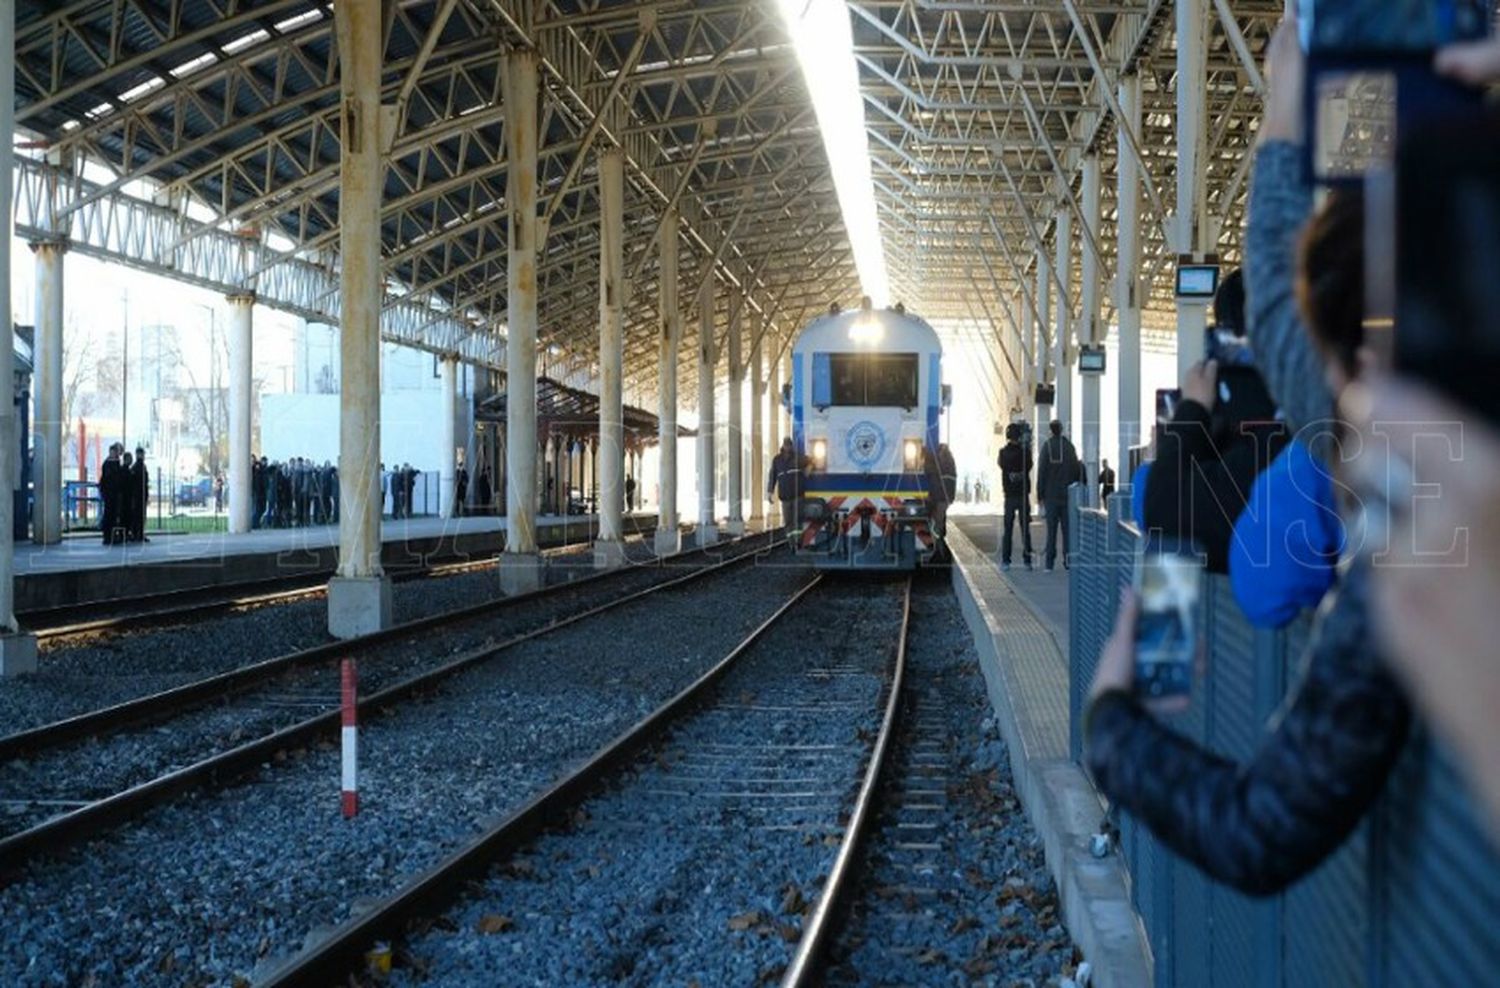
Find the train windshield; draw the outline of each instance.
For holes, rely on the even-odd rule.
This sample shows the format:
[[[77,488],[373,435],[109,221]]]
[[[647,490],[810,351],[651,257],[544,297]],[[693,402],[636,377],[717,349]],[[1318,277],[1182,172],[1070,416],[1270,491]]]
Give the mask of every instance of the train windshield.
[[[916,354],[831,354],[831,404],[836,406],[916,408],[918,404],[919,386],[919,360]]]

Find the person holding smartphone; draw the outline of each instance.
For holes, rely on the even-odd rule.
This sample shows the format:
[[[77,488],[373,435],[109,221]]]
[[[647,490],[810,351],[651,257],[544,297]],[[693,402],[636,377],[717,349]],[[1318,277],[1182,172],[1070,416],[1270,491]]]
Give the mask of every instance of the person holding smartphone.
[[[1370,566],[1357,559],[1322,604],[1304,659],[1304,672],[1250,760],[1242,764],[1204,749],[1158,720],[1189,705],[1190,693],[1147,696],[1138,688],[1137,639],[1142,606],[1134,593],[1126,593],[1113,635],[1100,656],[1084,725],[1087,765],[1101,793],[1140,819],[1165,844],[1215,878],[1248,894],[1273,895],[1312,871],[1344,842],[1375,800],[1406,742],[1411,716],[1408,699],[1379,656],[1370,615]],[[1301,122],[1302,60],[1293,22],[1285,22],[1272,40],[1267,68],[1270,89],[1252,179],[1246,262],[1250,334],[1270,391],[1295,429],[1302,428],[1311,443],[1320,423],[1332,423],[1334,387],[1358,368],[1338,355],[1359,350],[1362,311],[1339,307],[1338,301],[1363,298],[1362,241],[1338,223],[1313,223],[1306,238],[1301,233],[1312,210],[1312,192],[1302,179]],[[1314,449],[1326,456],[1332,444],[1317,442]]]

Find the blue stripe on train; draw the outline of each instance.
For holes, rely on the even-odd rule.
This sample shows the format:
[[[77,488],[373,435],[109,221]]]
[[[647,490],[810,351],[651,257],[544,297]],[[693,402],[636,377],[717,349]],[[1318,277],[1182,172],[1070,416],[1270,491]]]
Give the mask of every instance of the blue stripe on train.
[[[929,449],[936,451],[940,441],[941,369],[941,358],[939,354],[932,354],[929,359],[929,382],[927,406],[927,431],[926,442]]]
[[[793,443],[799,457],[805,455],[803,382],[803,355],[794,353],[792,359],[792,406],[791,410],[792,418]]]

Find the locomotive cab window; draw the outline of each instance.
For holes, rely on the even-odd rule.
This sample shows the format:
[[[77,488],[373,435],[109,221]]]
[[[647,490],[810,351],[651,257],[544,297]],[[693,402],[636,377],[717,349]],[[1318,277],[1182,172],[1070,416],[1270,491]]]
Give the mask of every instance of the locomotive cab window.
[[[828,354],[831,385],[830,404],[835,406],[856,407],[899,407],[909,410],[917,407],[919,390],[919,360],[916,354]]]

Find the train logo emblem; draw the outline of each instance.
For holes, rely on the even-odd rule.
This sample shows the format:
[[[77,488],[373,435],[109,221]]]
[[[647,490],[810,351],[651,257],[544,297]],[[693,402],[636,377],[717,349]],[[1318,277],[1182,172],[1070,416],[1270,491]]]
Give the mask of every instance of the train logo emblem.
[[[886,449],[887,441],[884,431],[873,422],[863,421],[850,428],[846,438],[846,451],[849,458],[856,466],[867,469],[873,467],[881,458]]]

